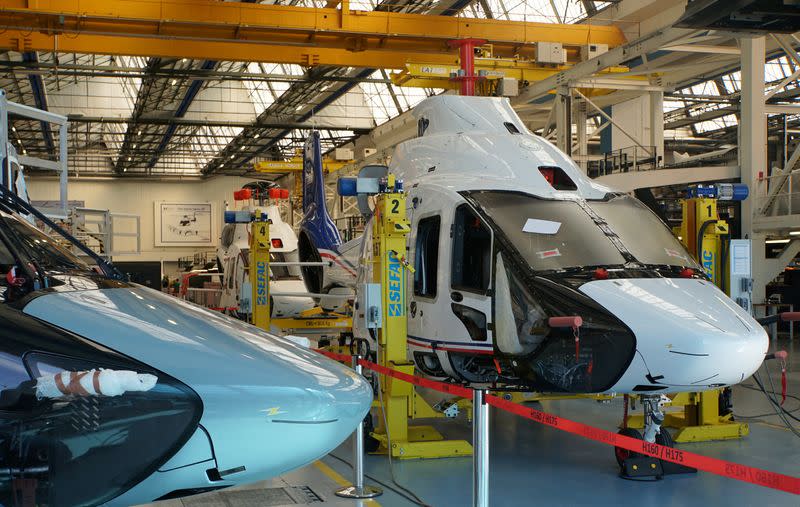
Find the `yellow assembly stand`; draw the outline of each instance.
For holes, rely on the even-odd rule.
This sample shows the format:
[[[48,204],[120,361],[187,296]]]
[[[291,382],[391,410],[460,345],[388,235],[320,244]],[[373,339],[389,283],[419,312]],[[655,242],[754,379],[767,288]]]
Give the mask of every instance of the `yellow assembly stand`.
[[[326,313],[317,307],[306,311],[296,318],[271,318],[269,273],[270,251],[269,219],[265,216],[256,216],[251,225],[249,263],[249,276],[251,287],[252,324],[269,332],[273,327],[286,332],[318,332],[338,333],[352,331],[352,318],[346,315]]]
[[[270,313],[269,274],[269,251],[270,247],[269,222],[265,215],[257,216],[251,223],[249,262],[249,276],[251,284],[251,304],[252,324],[266,331],[270,331]]]
[[[719,218],[716,198],[695,197],[686,199],[682,203],[683,217],[680,229],[675,231],[686,248],[702,265],[706,273],[716,285],[726,291],[727,267],[720,254],[727,245],[725,236],[729,235],[729,224]],[[720,415],[720,397],[722,389],[700,392],[679,393],[672,398],[671,407],[682,407],[682,411],[666,411],[663,425],[679,429],[673,438],[677,442],[707,441],[740,438],[749,434],[749,424],[734,421],[731,413]],[[643,415],[629,416],[628,425],[637,428],[643,427]]]
[[[382,326],[378,331],[378,363],[410,375],[414,375],[414,365],[407,356],[406,269],[412,270],[405,260],[406,238],[410,231],[410,225],[406,216],[406,202],[404,193],[396,192],[394,175],[388,175],[387,193],[381,193],[376,196],[376,205],[373,220],[372,261],[373,282],[382,284]],[[412,384],[381,374],[380,379],[381,398],[383,402],[386,422],[379,415],[377,428],[371,435],[380,442],[379,453],[391,453],[392,457],[403,459],[426,458],[436,458],[472,455],[472,446],[465,440],[447,440],[431,426],[409,426],[409,419],[442,417],[441,413],[434,410],[416,392]]]
[[[275,328],[279,329],[284,332],[288,332],[331,333],[332,334],[352,331],[352,317],[336,313],[326,312],[319,307],[314,307],[300,313],[297,317],[277,318],[271,319],[271,325]]]

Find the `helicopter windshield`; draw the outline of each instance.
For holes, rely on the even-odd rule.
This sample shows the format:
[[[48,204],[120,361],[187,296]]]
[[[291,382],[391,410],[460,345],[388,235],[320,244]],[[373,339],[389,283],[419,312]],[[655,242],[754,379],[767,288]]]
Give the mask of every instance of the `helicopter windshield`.
[[[659,265],[700,268],[659,218],[636,199],[626,195],[615,195],[604,201],[560,200],[548,200],[517,192],[499,191],[477,191],[466,194],[470,199],[508,240],[535,272],[603,266],[620,266],[632,262],[648,265]]]

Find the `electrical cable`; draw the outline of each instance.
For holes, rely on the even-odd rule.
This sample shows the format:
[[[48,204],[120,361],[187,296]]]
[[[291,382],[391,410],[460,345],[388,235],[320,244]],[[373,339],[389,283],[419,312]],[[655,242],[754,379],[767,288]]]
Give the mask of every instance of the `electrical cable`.
[[[431,506],[418,497],[414,492],[400,484],[397,480],[395,474],[391,450],[392,446],[385,410],[385,406],[382,397],[382,390],[379,386],[378,391],[379,403],[384,423],[384,429],[386,430],[387,442],[389,464],[390,472],[393,484],[413,498],[412,502],[421,507],[431,507]]]
[[[747,384],[738,384],[738,387],[742,387],[746,389],[760,392],[762,390],[758,387],[753,385]],[[792,399],[796,401],[800,402],[800,396],[793,395],[787,393],[786,398],[788,399]],[[774,396],[778,396],[782,394],[775,391],[766,391],[770,394]],[[799,408],[788,410],[791,412],[795,412],[800,411],[800,406]]]
[[[794,416],[789,412],[785,409],[784,409],[782,405],[775,400],[772,402],[777,405],[778,408],[789,417],[796,421],[800,422],[800,418]],[[769,373],[768,367],[765,362],[765,368],[772,390],[772,394],[777,392],[771,375]],[[793,398],[797,398],[794,395]],[[766,389],[764,392],[767,393]],[[758,380],[760,379],[755,379]]]
[[[753,374],[753,378],[767,399],[776,411],[774,415],[777,415],[789,430],[800,439],[800,432],[786,416],[800,422],[800,418],[796,417],[782,407],[778,401],[771,396],[764,386],[757,371]],[[772,393],[776,392],[775,387],[766,362],[763,365],[772,389]]]
[[[800,422],[800,418],[797,417],[789,413],[775,400],[771,397],[769,397],[770,401],[779,409],[782,414],[784,414],[798,422]],[[775,392],[775,388],[774,383],[772,378],[769,374],[768,368],[765,365],[765,369],[767,373],[767,378],[768,378],[773,392]],[[758,377],[755,378],[758,384],[763,387]],[[763,389],[765,396],[767,393],[766,389]]]
[[[749,415],[741,414],[734,412],[733,414],[736,418],[741,419],[758,419],[766,417],[774,416],[779,415],[775,412]],[[799,407],[786,411],[789,413],[795,413],[800,411],[800,405]],[[756,390],[760,391],[759,389]]]
[[[416,500],[399,489],[386,482],[379,479],[369,474],[364,473],[364,477],[377,484],[391,491],[412,503],[419,505]],[[332,453],[329,453],[329,456],[338,460],[346,465],[352,469],[353,467],[352,463],[345,459]]]
[[[391,449],[392,449],[392,445],[385,408],[382,396],[382,390],[379,384],[377,391],[378,391],[379,404],[386,433],[387,442],[389,465],[392,482],[395,486],[406,493],[409,498],[413,498],[412,502],[421,507],[431,507],[431,506],[418,497],[414,492],[400,484],[397,480],[395,475]],[[376,348],[380,348],[380,345],[376,335],[374,329],[368,327],[368,332],[376,344]]]

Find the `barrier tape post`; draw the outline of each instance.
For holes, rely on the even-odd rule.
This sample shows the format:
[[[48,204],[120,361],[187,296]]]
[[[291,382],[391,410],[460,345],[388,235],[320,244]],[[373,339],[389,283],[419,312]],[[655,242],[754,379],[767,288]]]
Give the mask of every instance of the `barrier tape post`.
[[[486,400],[486,389],[473,389],[473,507],[488,507],[489,503],[489,406]]]
[[[484,405],[492,405],[499,409],[556,429],[608,445],[622,448],[717,475],[800,496],[800,477],[796,477],[693,453],[684,450],[647,442],[584,424],[518,404],[484,392],[482,396]],[[473,390],[460,385],[425,379],[389,368],[360,358],[358,363],[377,373],[390,376],[412,384],[433,389],[443,393],[464,398],[473,398],[473,410],[480,405],[474,401],[476,394]],[[350,360],[351,356],[325,351],[318,351],[331,358],[343,362]],[[482,456],[488,486],[488,446],[484,453],[475,452],[474,457]],[[488,408],[486,410],[486,437],[484,441],[488,444]],[[478,420],[479,413],[474,412],[474,421]],[[481,440],[476,438],[475,443],[480,445]],[[488,499],[483,505],[488,505]],[[488,488],[484,493],[488,495]]]
[[[354,434],[353,453],[353,473],[354,471],[353,485],[339,489],[334,493],[339,497],[359,499],[373,498],[383,494],[382,488],[364,485],[364,422],[362,420],[357,427]],[[360,356],[356,354],[352,356],[352,366],[357,375],[363,375],[362,366],[360,362]]]

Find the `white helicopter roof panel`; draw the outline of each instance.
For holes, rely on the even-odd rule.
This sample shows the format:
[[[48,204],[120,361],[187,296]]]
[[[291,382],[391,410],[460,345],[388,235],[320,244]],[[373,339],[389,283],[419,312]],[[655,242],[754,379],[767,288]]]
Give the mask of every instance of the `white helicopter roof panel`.
[[[439,184],[454,190],[515,190],[547,198],[575,195],[588,199],[601,199],[610,189],[589,179],[573,161],[550,143],[527,130],[506,99],[487,97],[472,97],[443,95],[426,99],[415,110],[421,136],[398,145],[392,158],[390,170],[409,185],[422,182]],[[545,179],[540,168],[559,168],[574,184],[575,190],[558,190]]]

